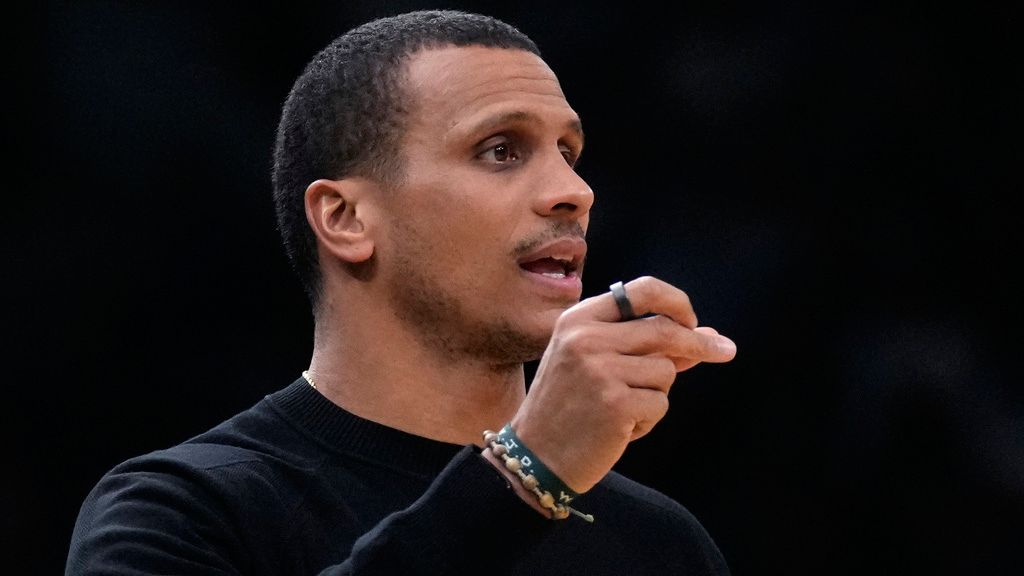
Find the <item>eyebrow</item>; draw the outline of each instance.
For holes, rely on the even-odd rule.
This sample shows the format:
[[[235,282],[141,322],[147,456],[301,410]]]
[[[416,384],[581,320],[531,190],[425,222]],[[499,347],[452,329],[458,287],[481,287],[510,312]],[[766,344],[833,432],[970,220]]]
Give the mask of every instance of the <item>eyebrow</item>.
[[[473,133],[490,131],[502,125],[513,123],[534,123],[539,124],[543,123],[542,119],[537,115],[531,112],[521,111],[510,111],[494,116],[485,119],[471,128]],[[565,128],[577,135],[582,145],[585,139],[581,119],[575,118],[565,124]]]

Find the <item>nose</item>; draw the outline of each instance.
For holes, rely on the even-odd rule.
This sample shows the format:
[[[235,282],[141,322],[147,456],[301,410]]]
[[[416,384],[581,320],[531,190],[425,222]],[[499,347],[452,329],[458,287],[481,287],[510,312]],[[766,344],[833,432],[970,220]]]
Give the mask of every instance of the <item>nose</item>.
[[[534,201],[534,211],[542,217],[561,215],[577,220],[585,218],[594,203],[594,193],[586,182],[565,160],[559,151],[547,159],[545,165],[546,169],[541,172],[536,188],[538,192]]]

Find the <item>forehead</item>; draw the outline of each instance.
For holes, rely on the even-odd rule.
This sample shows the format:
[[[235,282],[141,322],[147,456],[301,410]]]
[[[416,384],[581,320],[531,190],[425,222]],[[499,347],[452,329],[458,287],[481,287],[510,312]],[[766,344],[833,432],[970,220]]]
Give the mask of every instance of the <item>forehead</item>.
[[[562,123],[578,118],[565,98],[555,74],[539,56],[523,50],[475,46],[461,47],[450,46],[420,51],[409,58],[407,66],[407,89],[413,103],[411,116],[412,124],[439,130],[443,133],[459,129],[466,124],[485,116],[507,113],[525,113],[550,119],[554,122]]]

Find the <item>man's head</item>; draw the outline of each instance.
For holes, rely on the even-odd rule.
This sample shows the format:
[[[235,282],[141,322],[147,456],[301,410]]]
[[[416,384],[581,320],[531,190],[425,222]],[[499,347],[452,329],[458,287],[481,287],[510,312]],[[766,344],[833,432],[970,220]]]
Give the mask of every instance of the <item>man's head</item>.
[[[288,256],[314,306],[318,303],[321,280],[317,255],[316,237],[307,223],[303,195],[308,185],[319,178],[338,179],[351,176],[365,176],[393,184],[401,179],[403,164],[398,142],[405,128],[410,101],[401,81],[407,56],[423,49],[449,45],[461,46],[475,45],[524,50],[540,55],[534,42],[511,26],[489,17],[452,11],[419,11],[373,21],[358,27],[337,38],[312,59],[294,85],[285,103],[277,132],[273,171],[274,199],[278,222]]]
[[[486,17],[447,12],[421,12],[370,23],[339,38],[310,64],[286,102],[275,160],[275,196],[286,247],[315,302],[341,278],[356,279],[357,289],[369,292],[422,340],[447,353],[466,354],[496,363],[522,362],[542,353],[557,315],[579,299],[584,236],[593,194],[572,168],[584,144],[578,117],[566,101],[558,82],[530,40],[507,25]]]

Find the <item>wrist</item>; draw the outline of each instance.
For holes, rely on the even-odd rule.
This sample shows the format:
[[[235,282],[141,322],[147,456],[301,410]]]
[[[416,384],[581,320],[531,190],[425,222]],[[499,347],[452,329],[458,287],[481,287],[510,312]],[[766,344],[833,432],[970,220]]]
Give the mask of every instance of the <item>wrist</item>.
[[[498,433],[488,430],[483,431],[484,444],[489,448],[490,456],[494,458],[491,465],[498,465],[498,460],[504,464],[498,470],[507,471],[506,479],[513,475],[519,482],[512,481],[517,490],[521,488],[537,497],[535,501],[530,501],[531,505],[537,504],[548,512],[550,519],[557,520],[565,519],[572,513],[589,522],[595,521],[592,515],[582,513],[567,505],[578,495],[569,488],[540,461],[521,441],[515,434],[509,423]]]
[[[506,467],[503,460],[499,457],[495,455],[488,445],[482,450],[481,455],[505,477],[515,493],[521,499],[531,507],[547,518],[551,518],[550,511],[541,506],[535,495],[525,487],[517,476]]]

